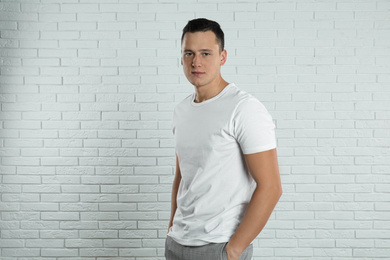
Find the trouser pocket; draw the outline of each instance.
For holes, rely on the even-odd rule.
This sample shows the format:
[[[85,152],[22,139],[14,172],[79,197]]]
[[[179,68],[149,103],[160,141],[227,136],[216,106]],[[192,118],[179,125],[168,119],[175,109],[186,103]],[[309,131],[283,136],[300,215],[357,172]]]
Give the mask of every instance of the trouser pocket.
[[[228,260],[227,256],[226,247],[228,243],[227,242],[223,244],[221,256],[221,260]]]
[[[239,260],[248,260],[252,259],[253,251],[253,244],[250,244],[243,252],[240,256]]]
[[[250,244],[241,254],[239,258],[239,260],[251,260],[253,255],[253,244]],[[227,244],[226,242],[223,247],[222,254],[222,260],[228,260],[226,248]]]

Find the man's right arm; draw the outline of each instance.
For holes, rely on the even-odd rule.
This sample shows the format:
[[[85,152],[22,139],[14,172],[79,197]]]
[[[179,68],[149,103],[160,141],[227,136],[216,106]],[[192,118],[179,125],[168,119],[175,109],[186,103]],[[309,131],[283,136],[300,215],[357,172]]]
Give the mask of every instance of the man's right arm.
[[[177,207],[177,195],[179,187],[181,180],[181,174],[179,164],[178,157],[176,154],[176,168],[175,175],[172,187],[171,202],[171,213],[168,230],[169,232],[169,228],[173,225],[173,220]]]

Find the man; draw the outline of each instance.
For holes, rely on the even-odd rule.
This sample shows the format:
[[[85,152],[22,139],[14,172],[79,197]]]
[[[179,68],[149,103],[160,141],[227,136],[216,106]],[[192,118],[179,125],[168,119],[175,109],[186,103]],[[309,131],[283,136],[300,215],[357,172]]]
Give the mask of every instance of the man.
[[[264,227],[282,193],[276,153],[276,144],[273,121],[265,107],[253,96],[237,88],[234,83],[228,83],[221,76],[221,66],[225,64],[228,55],[224,47],[224,34],[218,23],[205,19],[193,19],[184,27],[182,37],[181,62],[186,78],[195,88],[195,93],[188,96],[175,107],[172,122],[176,145],[176,171],[173,183],[171,215],[166,242],[165,255],[167,260],[182,260],[251,259],[253,251],[252,242]]]

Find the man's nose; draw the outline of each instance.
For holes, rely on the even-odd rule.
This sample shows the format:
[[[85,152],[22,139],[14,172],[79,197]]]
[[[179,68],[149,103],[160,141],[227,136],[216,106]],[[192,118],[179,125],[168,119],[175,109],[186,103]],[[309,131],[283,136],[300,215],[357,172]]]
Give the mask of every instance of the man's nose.
[[[201,65],[200,62],[200,60],[198,56],[196,55],[195,54],[192,62],[192,66],[197,67]]]

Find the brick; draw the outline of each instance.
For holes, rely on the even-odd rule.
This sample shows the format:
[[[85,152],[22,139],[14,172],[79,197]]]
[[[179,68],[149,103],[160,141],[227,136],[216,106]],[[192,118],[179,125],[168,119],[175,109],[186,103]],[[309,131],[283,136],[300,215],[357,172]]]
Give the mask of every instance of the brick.
[[[75,212],[42,212],[41,215],[41,219],[44,220],[78,220],[79,218],[79,214]]]
[[[85,76],[64,76],[62,77],[64,86],[65,85],[84,84],[97,84],[100,82],[100,78],[96,76],[93,76],[87,75]]]
[[[18,257],[22,256],[31,257],[35,257],[40,256],[40,249],[26,248],[27,249],[20,248],[22,249],[9,249],[5,248],[3,249],[2,250],[2,255],[12,257]]]
[[[99,148],[99,155],[102,156],[112,156],[119,157],[136,156],[137,151],[135,150],[137,149],[130,149],[120,148],[122,149],[117,148],[113,149],[109,148]],[[135,136],[135,133],[134,134]]]
[[[40,234],[40,238],[52,238],[50,239],[57,238],[64,238],[62,239],[71,238],[77,238],[78,236],[78,231],[72,231],[56,230],[50,231],[52,230],[43,230],[38,234]]]
[[[79,165],[96,165],[96,166],[100,165],[104,166],[105,165],[117,165],[117,159],[115,158],[94,157],[93,157],[81,157],[83,158],[79,158]]]
[[[41,158],[41,165],[55,165],[59,166],[60,165],[68,165],[66,166],[76,165],[78,164],[77,159],[78,158],[66,157],[68,158],[58,157],[48,157],[46,158]]]
[[[112,223],[120,225],[118,221],[118,213],[116,212],[103,212],[97,213],[88,212],[84,213],[81,213],[81,219],[84,220],[92,220],[99,221],[100,224],[102,220],[105,223]],[[133,224],[131,224],[133,227],[130,226],[128,227],[132,229],[136,224],[135,221]],[[112,229],[119,229],[121,228],[116,228],[115,225],[114,225]],[[99,224],[99,228],[103,227],[101,226],[103,225]],[[136,208],[134,207],[130,208],[133,210]]]
[[[156,237],[156,233],[157,234],[155,230],[120,230],[119,233],[119,238],[128,238],[132,239],[141,238],[145,239],[146,238],[152,238]]]
[[[138,221],[138,228],[143,229],[159,229],[166,228],[166,221]]]
[[[109,12],[113,12],[118,13],[122,12],[127,13],[132,12],[136,13],[138,11],[138,7],[137,4],[99,4],[99,10],[104,13]]]
[[[99,228],[104,229],[116,229],[120,230],[127,229],[137,229],[137,222],[135,221],[120,221],[114,220],[116,221],[100,221],[99,224]]]
[[[65,230],[69,229],[72,230],[74,229],[79,230],[83,230],[85,229],[90,230],[97,229],[98,227],[98,223],[95,221],[61,221],[60,226],[61,229],[65,229]],[[84,243],[89,243],[85,241],[84,239]],[[76,237],[77,239],[77,236]]]
[[[338,229],[371,229],[373,225],[372,222],[373,221],[360,221],[354,220],[356,221],[342,220],[339,220],[335,221],[335,228]],[[358,243],[356,240],[355,241]],[[337,241],[336,244],[337,246]]]
[[[60,207],[60,211],[62,212],[67,211],[75,211],[79,212],[90,211],[98,211],[98,205],[94,203],[61,203]]]
[[[377,247],[374,251],[374,249],[361,248],[363,249],[354,249],[353,254],[356,257],[378,257],[376,258],[386,257],[390,254],[390,250],[388,249],[377,249]]]
[[[140,248],[141,246],[141,240],[139,239],[105,239],[104,242],[104,246],[107,247],[123,247],[127,248],[129,247]]]
[[[18,184],[26,183],[31,184],[33,183],[38,184],[42,181],[41,180],[40,176],[36,176],[20,175],[14,176],[10,175],[6,175],[4,176],[3,177],[3,182],[6,183],[20,183]]]
[[[39,200],[39,194],[24,193],[22,194],[7,194],[3,195],[3,198],[4,202],[30,202],[28,203],[34,202],[38,202]],[[16,207],[20,208],[20,204],[16,204]]]
[[[77,21],[86,22],[93,22],[100,21],[98,22],[111,21],[115,21],[115,13],[107,13],[102,12],[98,13],[81,13],[77,14]]]
[[[60,248],[63,246],[64,242],[62,239],[32,239],[30,240],[26,240],[26,247],[47,247],[52,248],[52,247],[56,248]]]
[[[160,4],[139,4],[138,7],[138,11],[143,12],[151,12],[155,13],[164,12],[173,12],[177,11],[177,4],[167,4],[164,3]]]
[[[83,239],[66,239],[65,241],[65,245],[67,248],[71,248],[76,247],[76,248],[83,247],[83,248],[87,247],[101,247],[103,243],[102,240],[96,239],[85,240]]]
[[[307,248],[290,248],[286,250],[280,250],[276,251],[275,255],[279,257],[282,256],[286,256],[309,257],[313,255],[313,249]]]
[[[66,256],[70,257],[71,256],[77,256],[78,254],[78,249],[64,249],[60,248],[52,249],[44,249],[44,247],[41,251],[41,255],[44,256],[62,256],[62,257]]]
[[[23,247],[23,241],[19,239],[0,239],[0,244],[4,247],[12,248],[13,247]]]
[[[44,202],[78,202],[79,200],[79,195],[77,194],[42,194],[41,197],[41,201]]]
[[[99,209],[101,212],[110,211],[116,211],[114,212],[123,211],[128,211],[130,209],[131,205],[132,204],[124,203],[111,203],[107,204],[103,203],[99,205]]]
[[[157,201],[157,198],[156,194],[120,194],[119,197],[119,201],[122,202],[144,202]]]
[[[80,13],[97,12],[99,7],[98,4],[79,4],[81,3],[75,4],[71,4],[65,3],[60,5],[61,9],[61,13],[66,13],[70,12],[71,13],[75,13],[73,12]]]
[[[136,249],[119,249],[119,254],[122,256],[135,256],[137,255],[146,257],[149,256],[156,256],[156,250],[153,248],[138,248]]]
[[[117,202],[117,196],[114,194],[80,194],[80,201],[83,202],[92,202],[90,203],[99,202]]]
[[[108,256],[118,256],[118,253],[119,249],[115,249],[99,248],[87,249],[84,248],[80,249],[80,256],[97,256],[101,257]]]
[[[108,230],[104,231],[96,230],[81,230],[80,233],[80,238],[94,239],[97,238],[105,239],[112,238],[117,238],[118,236],[118,231]]]

